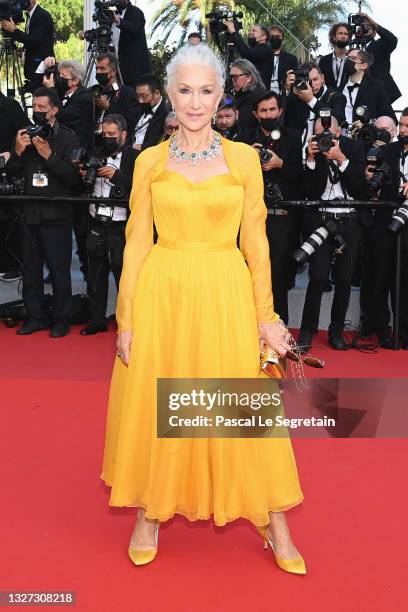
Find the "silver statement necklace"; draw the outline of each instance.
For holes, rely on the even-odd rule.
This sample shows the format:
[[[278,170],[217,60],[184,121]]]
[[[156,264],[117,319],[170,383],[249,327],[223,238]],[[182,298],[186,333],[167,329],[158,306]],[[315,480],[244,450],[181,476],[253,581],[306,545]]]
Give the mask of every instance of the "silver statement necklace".
[[[204,151],[189,153],[180,149],[177,143],[176,134],[174,134],[170,137],[169,156],[174,159],[178,163],[187,163],[191,165],[195,165],[199,162],[208,162],[220,155],[222,146],[221,138],[219,134],[213,131],[213,140]]]

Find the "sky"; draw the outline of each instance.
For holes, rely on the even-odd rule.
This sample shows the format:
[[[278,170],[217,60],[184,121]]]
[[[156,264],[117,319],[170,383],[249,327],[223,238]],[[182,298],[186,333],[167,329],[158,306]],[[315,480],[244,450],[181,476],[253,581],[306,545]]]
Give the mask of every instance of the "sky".
[[[394,104],[394,108],[401,109],[408,106],[408,30],[407,26],[408,20],[408,0],[369,0],[371,10],[367,11],[374,19],[378,23],[392,32],[397,36],[399,40],[397,48],[393,53],[391,57],[391,72],[394,78],[403,94],[401,98]],[[162,5],[162,0],[138,0],[137,4],[144,12],[148,24],[147,31],[147,36],[149,33],[149,23],[154,13]],[[327,40],[327,31],[322,31],[319,35],[321,46],[318,53],[324,54],[330,51]]]

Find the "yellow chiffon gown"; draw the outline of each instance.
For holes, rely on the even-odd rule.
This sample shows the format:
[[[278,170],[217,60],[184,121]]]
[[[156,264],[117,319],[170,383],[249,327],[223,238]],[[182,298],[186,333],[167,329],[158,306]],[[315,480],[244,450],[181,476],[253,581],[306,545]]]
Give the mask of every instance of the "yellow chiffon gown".
[[[156,382],[159,377],[238,378],[259,376],[259,346],[257,322],[277,320],[273,305],[268,242],[265,231],[266,209],[263,198],[263,180],[257,153],[250,146],[221,139],[229,172],[194,183],[177,172],[166,170],[169,141],[145,150],[136,161],[130,203],[131,212],[127,226],[123,268],[118,295],[117,318],[119,331],[134,330],[129,365],[116,358],[110,389],[102,478],[111,488],[109,505],[139,507],[146,510],[146,517],[165,521],[177,513],[192,521],[211,517],[219,527],[242,516],[258,526],[269,524],[268,511],[284,511],[302,502],[303,498],[290,438],[156,438]],[[153,245],[153,220],[159,237]]]

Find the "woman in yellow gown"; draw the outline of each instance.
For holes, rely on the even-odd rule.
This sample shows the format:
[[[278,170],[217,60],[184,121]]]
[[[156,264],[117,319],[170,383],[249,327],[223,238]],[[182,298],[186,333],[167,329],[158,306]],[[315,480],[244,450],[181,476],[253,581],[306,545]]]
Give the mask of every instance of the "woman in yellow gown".
[[[219,146],[210,124],[222,96],[225,76],[221,61],[205,44],[181,48],[167,67],[167,91],[180,123],[175,152],[171,152],[168,140],[141,153],[136,162],[130,202],[131,214],[127,226],[123,268],[117,304],[118,350],[110,390],[102,478],[111,488],[110,506],[137,506],[137,521],[129,546],[129,556],[137,566],[152,561],[158,550],[158,525],[179,513],[191,521],[211,518],[219,527],[242,516],[252,522],[274,551],[278,565],[289,572],[305,574],[304,563],[290,536],[284,512],[303,500],[290,438],[158,438],[156,434],[156,378],[256,378],[259,374],[259,344],[263,339],[283,357],[288,349],[287,332],[273,308],[268,241],[265,232],[266,209],[263,198],[263,182],[258,153],[250,146],[221,139]],[[206,151],[213,142],[215,154],[207,162],[192,164],[191,154]],[[159,240],[153,245],[153,220]],[[180,151],[187,162],[178,163]]]

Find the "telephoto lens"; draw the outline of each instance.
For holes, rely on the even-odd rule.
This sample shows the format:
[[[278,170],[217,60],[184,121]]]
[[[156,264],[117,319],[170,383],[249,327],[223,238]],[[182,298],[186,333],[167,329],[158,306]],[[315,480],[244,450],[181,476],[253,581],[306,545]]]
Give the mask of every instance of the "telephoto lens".
[[[399,234],[408,221],[408,200],[405,200],[404,205],[399,207],[392,217],[387,228],[395,234]]]
[[[334,221],[328,220],[325,225],[317,228],[304,242],[299,249],[296,250],[293,254],[293,259],[300,265],[305,264],[308,260],[330,235],[338,237],[338,226]],[[344,244],[342,248],[346,247],[344,242]]]

